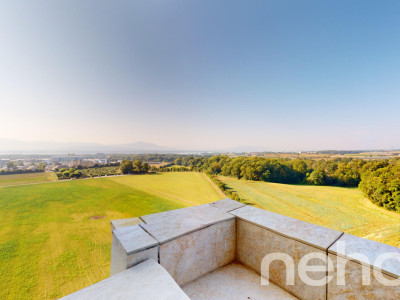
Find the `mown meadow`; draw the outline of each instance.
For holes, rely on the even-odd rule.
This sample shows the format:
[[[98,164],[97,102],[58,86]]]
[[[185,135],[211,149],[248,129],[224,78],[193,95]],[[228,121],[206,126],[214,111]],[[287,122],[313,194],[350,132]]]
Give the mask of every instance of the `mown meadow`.
[[[40,184],[0,187],[0,299],[56,299],[101,280],[109,276],[111,243],[110,220],[137,216],[211,202],[223,198],[223,194],[205,173],[195,172],[167,172],[154,174],[120,176],[52,182]],[[365,197],[359,189],[327,186],[293,185],[244,180],[239,180],[231,177],[217,176],[227,185],[228,191],[233,191],[248,203],[264,209],[352,234],[396,246],[400,246],[400,214],[386,210],[375,205]]]
[[[50,183],[7,187],[0,188],[0,299],[56,299],[101,280],[109,276],[111,243],[110,220],[138,216],[210,202],[223,198],[223,195],[203,173],[166,173],[150,175],[137,175],[67,181]]]
[[[39,172],[37,173],[14,174],[12,175],[0,175],[0,187],[8,186],[23,185],[31,184],[57,181],[57,176],[52,172]]]
[[[327,186],[294,185],[262,182],[258,181],[240,180],[230,177],[218,176],[218,179],[227,185],[228,191],[234,191],[245,201],[261,208],[277,213],[308,222],[349,233],[357,236],[400,247],[400,213],[389,211],[374,204],[369,200],[365,196],[358,188],[351,188]]]

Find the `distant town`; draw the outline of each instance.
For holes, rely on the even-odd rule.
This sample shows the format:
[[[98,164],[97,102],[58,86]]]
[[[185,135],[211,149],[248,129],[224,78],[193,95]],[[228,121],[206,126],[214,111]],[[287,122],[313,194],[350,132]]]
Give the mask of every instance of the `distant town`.
[[[137,159],[152,164],[166,161],[164,156],[169,158],[188,155],[195,156],[210,156],[224,154],[231,157],[242,156],[295,159],[297,158],[308,159],[329,159],[344,158],[373,159],[387,159],[400,157],[400,150],[368,150],[362,151],[354,150],[327,150],[323,151],[313,151],[281,152],[239,152],[217,153],[217,152],[162,154],[152,153],[132,154],[108,154],[104,153],[90,154],[41,155],[29,154],[0,154],[0,171],[17,172],[57,171],[62,168],[76,168],[78,167],[87,168],[112,164],[118,164],[125,159]]]
[[[30,171],[34,172],[39,171],[55,171],[61,168],[66,168],[82,166],[83,167],[92,167],[98,165],[106,165],[110,163],[109,157],[99,158],[86,158],[83,156],[69,156],[61,156],[39,157],[30,156],[23,158],[0,158],[0,170],[7,171]]]

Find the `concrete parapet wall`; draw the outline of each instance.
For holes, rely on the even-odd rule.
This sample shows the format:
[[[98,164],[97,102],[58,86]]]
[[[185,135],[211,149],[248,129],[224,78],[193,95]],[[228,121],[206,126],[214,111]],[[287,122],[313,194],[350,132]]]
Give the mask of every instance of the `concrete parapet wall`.
[[[184,285],[235,260],[236,256],[236,230],[235,217],[225,212],[226,209],[239,207],[235,201],[228,199],[234,203],[225,202],[222,209],[213,206],[208,204],[140,217],[144,221],[138,225],[120,228],[113,231],[111,275],[118,273],[148,258],[152,258],[159,262],[171,275],[179,285]]]
[[[343,233],[336,231],[276,214],[271,212],[249,206],[246,206],[230,212],[237,217],[237,255],[238,261],[251,268],[285,290],[302,299],[326,299],[326,277],[327,267],[326,260],[328,247],[338,239]],[[311,254],[319,258],[313,258],[308,262],[308,266],[320,268],[324,271],[307,272],[307,276],[314,281],[324,282],[316,286],[310,286],[300,278],[299,271],[301,258]],[[277,254],[275,261],[271,255],[270,264],[268,254]],[[287,274],[292,275],[293,282],[287,279]],[[285,261],[285,257],[290,259]]]
[[[138,225],[124,227],[113,230],[113,235],[111,251],[111,269],[110,274],[114,275],[148,259],[152,259],[158,262],[159,250],[158,242],[146,232]]]
[[[327,274],[333,277],[329,282],[328,287],[328,299],[400,299],[400,249],[392,246],[368,240],[348,234],[344,234],[341,238],[336,241],[328,250],[330,259],[333,263],[334,269]],[[397,286],[392,285],[398,281]]]
[[[400,255],[400,249],[294,219],[253,207],[228,199],[224,199],[213,203],[155,214],[129,220],[114,222],[113,226],[120,225],[125,227],[116,228],[113,232],[111,274],[117,274],[149,258],[155,259],[181,287],[236,260],[265,277],[270,281],[291,294],[301,299],[400,299],[400,287],[384,285],[374,277],[374,269],[383,273],[382,277],[388,281],[400,278]],[[278,258],[265,265],[266,257],[277,253],[291,260],[292,265]],[[370,285],[364,285],[362,281],[367,273],[371,275]],[[377,263],[379,256],[391,253],[381,264]],[[293,282],[288,282],[287,273],[293,271]],[[305,265],[302,261],[307,256],[312,256]],[[125,226],[133,221],[141,224],[131,226]],[[304,273],[310,281],[304,281]],[[345,284],[339,284],[343,278]]]
[[[237,222],[237,258],[239,262],[251,268],[285,290],[302,299],[325,299],[326,295],[326,286],[309,286],[300,279],[297,271],[299,266],[299,262],[301,258],[308,254],[317,252],[326,257],[326,252],[296,240],[288,238],[256,225],[239,219]],[[272,253],[283,253],[288,255],[293,259],[294,273],[294,285],[287,284],[286,276],[288,269],[284,262],[280,260],[275,260],[270,263],[268,275],[262,268],[262,262],[266,255]],[[308,276],[315,280],[321,280],[326,274],[326,272],[317,272]],[[327,265],[319,260],[311,260],[309,265],[318,266],[322,266]]]
[[[171,275],[180,286],[184,285],[219,268],[224,266],[235,260],[236,238],[236,231],[235,220],[228,220],[212,225],[208,227],[183,236],[163,244],[160,247],[160,263]]]

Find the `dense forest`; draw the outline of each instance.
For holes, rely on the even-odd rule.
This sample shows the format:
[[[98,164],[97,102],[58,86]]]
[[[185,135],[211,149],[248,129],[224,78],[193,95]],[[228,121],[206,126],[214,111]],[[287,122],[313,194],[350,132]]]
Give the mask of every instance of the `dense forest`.
[[[275,159],[259,157],[230,157],[223,155],[209,157],[191,156],[185,156],[179,157],[174,160],[174,164],[187,167],[191,170],[200,171],[213,175],[233,176],[239,179],[294,184],[329,185],[348,187],[359,187],[374,203],[387,209],[400,212],[400,158],[385,160],[367,160],[347,158],[342,158],[326,160],[322,159],[318,160],[308,159]]]

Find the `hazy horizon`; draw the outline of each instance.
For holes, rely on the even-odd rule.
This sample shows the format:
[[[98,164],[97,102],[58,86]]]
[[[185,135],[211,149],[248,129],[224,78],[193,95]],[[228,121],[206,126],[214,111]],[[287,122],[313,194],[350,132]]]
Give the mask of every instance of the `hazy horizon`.
[[[3,1],[0,5],[0,67],[0,140],[9,139],[27,142],[99,143],[105,145],[129,144],[141,141],[176,149],[199,150],[225,149],[245,146],[262,147],[269,151],[399,149],[400,75],[400,3],[396,1],[337,1],[333,2],[257,1],[246,3],[231,1],[169,2],[91,1],[80,2],[68,1]]]
[[[180,148],[168,147],[164,145],[149,143],[142,141],[138,141],[130,143],[120,144],[87,143],[67,142],[41,141],[34,141],[34,142],[4,139],[0,139],[0,154],[49,154],[53,155],[71,153],[82,154],[105,153],[168,153],[199,152],[214,152],[218,153],[235,152],[302,152],[335,151],[400,151],[400,148],[380,148],[358,149],[324,149],[326,148],[316,149],[298,148],[285,150],[273,147],[266,147],[255,145],[239,145],[232,147],[225,147],[219,148],[215,147],[203,148]],[[1,147],[3,143],[7,147]]]

